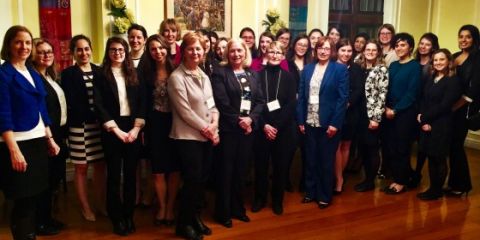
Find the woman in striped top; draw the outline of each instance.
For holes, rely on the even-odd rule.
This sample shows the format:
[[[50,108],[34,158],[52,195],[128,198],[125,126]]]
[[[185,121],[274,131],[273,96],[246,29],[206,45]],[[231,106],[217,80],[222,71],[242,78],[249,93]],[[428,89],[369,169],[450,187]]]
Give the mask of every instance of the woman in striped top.
[[[101,132],[97,117],[94,110],[93,81],[100,73],[99,67],[90,62],[92,52],[90,39],[83,35],[78,35],[73,37],[70,43],[70,50],[77,64],[63,70],[61,78],[62,86],[66,96],[68,121],[67,122],[69,133],[68,135],[70,158],[75,165],[75,184],[83,215],[86,220],[91,221],[95,221],[95,215],[89,204],[86,191],[86,182],[88,165],[93,162],[94,170],[93,179],[98,201],[101,210],[105,211],[105,167],[103,150],[101,140]]]

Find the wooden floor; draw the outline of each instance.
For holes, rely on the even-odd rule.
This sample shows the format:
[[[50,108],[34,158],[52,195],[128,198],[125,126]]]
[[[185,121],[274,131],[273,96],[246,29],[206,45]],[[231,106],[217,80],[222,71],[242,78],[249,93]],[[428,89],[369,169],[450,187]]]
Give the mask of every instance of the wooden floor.
[[[213,222],[211,217],[213,200],[209,200],[209,206],[204,215],[207,223],[213,230],[213,234],[204,239],[245,239],[249,240],[262,239],[394,239],[420,239],[424,240],[455,239],[480,239],[480,151],[468,149],[470,167],[473,183],[473,190],[468,197],[456,198],[444,198],[438,201],[426,202],[417,200],[416,193],[424,189],[428,182],[425,177],[420,188],[397,196],[386,195],[377,189],[367,193],[358,193],[353,191],[353,185],[361,180],[361,174],[355,174],[348,177],[345,190],[340,196],[334,197],[333,204],[329,208],[321,210],[314,204],[301,204],[302,194],[295,192],[286,194],[283,216],[275,216],[269,207],[258,213],[247,212],[252,221],[245,223],[234,220],[233,228],[227,229]],[[60,194],[56,217],[68,224],[67,228],[58,235],[50,237],[38,237],[47,240],[71,240],[75,239],[88,240],[104,240],[121,238],[111,233],[111,225],[106,217],[97,217],[97,222],[87,222],[82,219],[73,187],[70,183],[68,193]],[[161,227],[154,227],[152,223],[153,209],[137,209],[135,218],[137,229],[137,233],[121,239],[176,239],[173,228]],[[11,239],[7,221],[9,204],[0,211],[0,239]],[[251,193],[247,198],[248,209],[250,206]],[[377,186],[384,183],[378,179]]]

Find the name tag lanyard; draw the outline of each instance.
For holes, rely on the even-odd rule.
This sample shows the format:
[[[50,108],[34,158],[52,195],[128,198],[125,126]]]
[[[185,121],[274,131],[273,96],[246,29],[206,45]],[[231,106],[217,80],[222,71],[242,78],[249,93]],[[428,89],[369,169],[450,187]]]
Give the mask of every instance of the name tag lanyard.
[[[265,71],[265,81],[266,85],[265,83],[267,102],[271,99],[269,99],[268,82],[268,78],[267,71]],[[279,73],[278,78],[276,91],[275,100],[278,100],[278,96],[279,88],[281,77],[281,71],[279,71]]]

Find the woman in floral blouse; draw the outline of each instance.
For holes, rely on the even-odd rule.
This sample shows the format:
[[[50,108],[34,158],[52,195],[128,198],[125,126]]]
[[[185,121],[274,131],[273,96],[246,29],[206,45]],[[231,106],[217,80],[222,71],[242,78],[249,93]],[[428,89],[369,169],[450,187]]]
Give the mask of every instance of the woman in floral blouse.
[[[361,97],[361,102],[358,106],[359,110],[358,127],[359,148],[361,153],[366,176],[364,181],[354,187],[355,191],[360,192],[370,191],[374,189],[374,180],[379,161],[379,126],[382,119],[382,115],[384,111],[385,99],[387,92],[389,79],[388,76],[388,70],[382,57],[381,46],[376,40],[369,40],[366,45],[364,50],[360,57],[359,63],[364,70],[365,74],[364,87],[365,91],[361,92],[365,95]]]

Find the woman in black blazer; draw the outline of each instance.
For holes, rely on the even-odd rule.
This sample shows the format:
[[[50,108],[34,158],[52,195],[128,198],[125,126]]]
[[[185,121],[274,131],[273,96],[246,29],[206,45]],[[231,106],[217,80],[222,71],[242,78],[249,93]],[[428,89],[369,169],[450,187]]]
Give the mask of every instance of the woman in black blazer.
[[[100,126],[95,112],[93,91],[94,80],[100,77],[100,71],[99,67],[90,62],[92,54],[91,42],[89,38],[83,35],[75,35],[70,42],[70,50],[75,60],[75,65],[67,68],[61,73],[61,82],[65,95],[67,103],[67,113],[68,117],[67,121],[69,149],[70,159],[75,167],[75,185],[83,217],[88,221],[95,221],[96,217],[88,201],[86,180],[89,165],[93,165],[93,182],[95,193],[100,210],[105,214],[105,170],[104,155],[102,146]]]
[[[250,53],[246,44],[240,40],[233,39],[227,43],[225,60],[221,63],[221,67],[214,70],[212,77],[212,85],[215,101],[220,114],[219,128],[222,141],[220,147],[220,155],[221,159],[217,168],[218,186],[216,201],[215,214],[216,220],[228,228],[232,227],[232,223],[231,219],[235,218],[245,222],[249,221],[243,202],[243,189],[245,177],[247,170],[247,163],[251,156],[254,133],[258,126],[259,118],[264,106],[261,95],[261,91],[257,75],[248,68],[252,60]]]
[[[50,126],[53,138],[60,148],[60,155],[49,157],[49,189],[43,193],[37,204],[37,211],[36,215],[37,223],[37,235],[53,235],[58,233],[65,225],[52,217],[52,201],[53,193],[58,189],[60,181],[65,174],[66,160],[68,153],[66,142],[66,129],[67,111],[65,95],[57,80],[57,74],[55,70],[54,55],[53,45],[48,40],[39,38],[34,40],[33,57],[33,64],[36,70],[39,72],[44,84],[45,89],[47,93],[46,100],[47,110],[52,123]]]
[[[273,172],[271,195],[272,197],[272,209],[275,215],[281,215],[283,212],[283,199],[286,182],[289,171],[289,162],[292,156],[292,151],[296,146],[294,141],[295,127],[296,87],[295,77],[290,73],[280,67],[280,64],[285,58],[286,49],[282,43],[274,40],[267,49],[268,61],[267,65],[260,73],[261,88],[266,105],[262,114],[262,121],[259,126],[261,130],[256,138],[255,147],[255,188],[254,201],[252,205],[252,212],[257,212],[266,206],[268,189],[268,172],[270,158]]]
[[[101,78],[95,80],[95,106],[103,127],[102,136],[104,144],[107,167],[107,207],[108,215],[113,223],[113,233],[124,236],[136,231],[133,219],[135,200],[136,165],[139,157],[140,143],[137,137],[145,122],[145,87],[142,81],[138,79],[129,53],[128,44],[123,38],[112,37],[107,40]],[[123,171],[123,188],[121,184],[122,169]]]
[[[453,69],[450,69],[452,60],[452,54],[446,49],[440,49],[433,53],[432,58],[433,69],[434,73],[432,78],[425,83],[422,100],[421,99],[420,110],[416,120],[420,123],[421,129],[419,143],[419,152],[422,152],[428,159],[430,183],[430,187],[424,192],[417,194],[417,197],[423,200],[433,200],[437,199],[443,195],[442,189],[446,176],[446,167],[447,169],[446,159],[450,143],[452,113],[451,109],[456,100],[460,97],[461,93],[458,81],[453,75]]]

